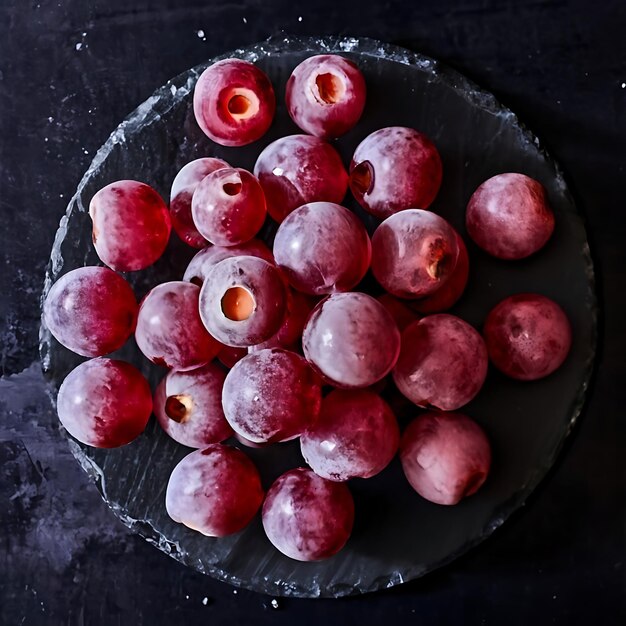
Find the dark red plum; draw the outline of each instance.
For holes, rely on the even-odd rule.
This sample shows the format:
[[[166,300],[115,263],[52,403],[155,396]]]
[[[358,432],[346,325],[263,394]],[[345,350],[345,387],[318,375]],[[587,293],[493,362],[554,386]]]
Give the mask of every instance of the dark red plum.
[[[468,233],[477,245],[488,253],[500,259],[515,260],[530,256],[542,248],[551,237],[555,224],[554,214],[549,205],[544,187],[537,181],[525,175],[517,173],[503,173],[495,176],[482,183],[471,197],[466,210],[466,225]]]
[[[174,469],[168,482],[165,502],[168,515],[176,522],[181,523],[191,529],[211,537],[222,537],[238,532],[248,525],[260,508],[264,495],[257,469],[251,460],[238,449],[218,443],[193,452],[182,459]]]
[[[167,245],[171,229],[170,213],[167,206],[159,194],[149,186],[143,183],[131,180],[122,180],[110,184],[98,191],[90,202],[89,213],[93,223],[93,243],[99,258],[112,269],[123,272],[143,269],[151,265],[161,257]]]
[[[323,295],[351,290],[360,282],[367,272],[371,257],[371,246],[369,237],[361,220],[352,212],[337,204],[326,202],[313,202],[299,207],[287,216],[278,229],[274,242],[273,252],[277,264],[295,289],[311,295]]]
[[[281,138],[268,145],[259,155],[254,168],[254,173],[258,178],[265,193],[268,213],[276,222],[281,223],[288,214],[303,204],[320,201],[340,204],[346,194],[348,182],[348,176],[338,153],[330,144],[316,137],[305,135],[293,135]]]
[[[366,85],[363,75],[355,64],[347,59],[338,55],[325,54],[309,57],[295,68],[287,82],[285,98],[288,112],[293,121],[306,133],[325,139],[333,139],[341,136],[354,127],[360,118],[364,108],[366,99]]]
[[[199,233],[193,221],[191,208],[193,193],[198,185],[205,177],[218,169],[230,167],[228,163],[220,159],[208,157],[197,159],[186,164],[178,173],[173,181],[170,196],[170,213],[173,228],[180,239],[194,248],[203,248],[208,245],[208,241]]]
[[[99,357],[82,363],[68,375],[60,386],[57,399],[57,410],[60,421],[68,432],[79,441],[90,446],[101,448],[115,448],[129,443],[138,437],[144,430],[152,412],[152,396],[149,384],[142,374],[133,366],[123,361]]]
[[[64,274],[50,289],[43,307],[44,321],[53,336],[64,346],[74,352],[83,356],[93,357],[107,354],[121,347],[134,330],[138,311],[138,306],[132,289],[126,280],[110,269],[103,267],[81,267]]]
[[[331,557],[344,547],[351,534],[354,521],[354,501],[346,484],[325,480],[307,468],[297,468],[289,471],[280,476],[269,489],[262,510],[262,517],[264,530],[271,543],[281,552],[290,558],[300,561],[317,561]]]
[[[393,378],[400,392],[416,405],[426,408],[434,407],[446,411],[453,411],[466,404],[476,396],[485,381],[488,367],[487,349],[481,336],[470,324],[455,316],[444,313],[425,317],[408,326],[402,334],[400,355],[393,372]]]
[[[210,444],[220,442],[231,436],[233,432],[225,419],[221,401],[223,385],[226,375],[223,369],[214,363],[210,363],[202,367],[186,372],[170,371],[159,384],[154,395],[154,413],[163,430],[178,443],[194,448],[203,448]]]
[[[263,191],[258,181],[252,174],[241,168],[221,168],[208,175],[198,185],[192,197],[192,217],[197,229],[210,243],[221,246],[233,246],[247,242],[255,236],[263,225],[266,215],[266,205]]]
[[[229,372],[224,383],[222,399],[225,416],[233,430],[251,442],[258,443],[286,441],[299,436],[316,420],[319,413],[321,398],[321,382],[303,357],[284,349],[265,349],[250,354],[239,361]]]
[[[259,68],[247,61],[232,58],[218,61],[206,69],[199,78],[194,90],[193,105],[196,120],[201,129],[211,139],[222,146],[241,146],[249,144],[261,138],[270,127],[274,117],[276,103],[273,87],[267,75]]]
[[[306,324],[303,334],[303,349],[306,358],[321,375],[332,385],[345,388],[365,388],[377,382],[389,373],[395,364],[400,350],[400,334],[392,317],[382,304],[367,294],[355,292],[330,295],[315,307]]]
[[[202,323],[198,309],[199,304],[200,288],[196,285],[181,280],[159,284],[146,295],[140,306],[135,336],[137,344],[142,353],[153,363],[181,371],[191,370],[206,364],[216,356],[222,346],[207,331]]]
[[[211,335],[227,346],[246,347],[258,344],[272,337],[280,328],[286,315],[288,295],[288,288],[279,270],[273,265],[262,259],[251,256],[238,256],[224,259],[213,267],[203,285],[200,295],[200,315],[205,326]]]
[[[350,188],[355,198],[364,209],[379,219],[384,219],[400,211],[411,208],[416,209],[427,209],[434,200],[439,190],[442,179],[442,163],[436,147],[426,135],[411,128],[401,127],[388,127],[376,131],[365,138],[355,150],[350,167]]]
[[[459,250],[457,233],[447,221],[432,212],[418,209],[411,209],[402,211],[386,219],[378,226],[372,238],[372,271],[376,279],[386,291],[400,298],[415,299],[432,294],[445,285],[454,272],[458,261]]]
[[[488,476],[491,463],[491,448],[488,438],[478,424],[463,414],[455,413],[430,412],[421,415],[410,423],[403,434],[400,446],[400,456],[405,476],[415,491],[431,502],[442,505],[453,505],[477,492]]]
[[[303,457],[316,474],[330,480],[343,481],[356,477],[369,478],[377,474],[387,466],[397,451],[400,435],[397,421],[393,412],[384,400],[377,394],[364,390],[351,391],[341,390],[334,390],[323,399],[319,418],[301,437],[301,448]]]
[[[565,360],[571,347],[572,335],[570,323],[562,308],[554,301],[542,295],[525,293],[510,296],[494,307],[487,317],[484,327],[484,336],[491,361],[500,371],[514,379],[527,381],[536,380],[547,376],[560,367]]]

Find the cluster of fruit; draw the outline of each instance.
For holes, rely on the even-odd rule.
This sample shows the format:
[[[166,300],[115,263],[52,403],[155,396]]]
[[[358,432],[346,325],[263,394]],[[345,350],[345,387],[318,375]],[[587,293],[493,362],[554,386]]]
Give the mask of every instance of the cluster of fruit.
[[[44,306],[45,324],[60,343],[82,356],[93,357],[68,374],[58,393],[58,416],[69,433],[85,444],[105,448],[127,444],[143,431],[152,411],[165,432],[182,445],[197,448],[176,466],[167,486],[166,507],[171,518],[206,535],[219,537],[242,530],[262,507],[263,526],[272,544],[296,560],[319,560],[340,551],[352,529],[355,508],[346,480],[374,476],[388,465],[398,450],[408,482],[428,501],[450,505],[479,490],[491,465],[491,446],[481,427],[457,410],[476,397],[486,378],[489,360],[504,373],[519,380],[535,380],[551,373],[565,360],[572,340],[569,322],[558,305],[540,294],[513,294],[489,313],[482,335],[460,317],[445,313],[461,297],[469,277],[469,258],[463,239],[446,220],[427,209],[440,189],[443,168],[435,145],[422,133],[406,127],[386,127],[367,136],[356,149],[348,172],[330,141],[356,126],[365,106],[366,82],[354,63],[338,55],[321,55],[304,60],[291,74],[285,95],[288,112],[305,134],[282,137],[262,150],[252,173],[211,157],[188,162],[173,180],[169,207],[151,186],[131,180],[113,182],[96,193],[90,205],[95,250],[106,267],[83,267],[66,273],[52,286]],[[551,237],[555,222],[542,185],[522,174],[505,173],[485,181],[470,198],[466,214],[467,232],[480,248],[501,259],[516,260],[537,252]],[[194,94],[194,110],[200,129],[220,145],[239,146],[258,140],[272,124],[276,98],[269,78],[254,64],[230,58],[212,65],[200,76]],[[118,273],[145,269],[163,255],[172,227],[182,240],[199,250],[181,280],[154,286],[138,305],[129,283]],[[220,443],[232,436],[250,447],[300,438],[302,454],[309,467],[287,471],[264,493],[256,467],[240,449]],[[133,365],[103,356],[121,347],[132,333],[140,350],[151,362],[170,369],[152,396],[148,382]],[[390,372],[397,389],[416,406],[428,409],[410,423],[401,436],[394,412],[378,393],[378,385]],[[348,188],[364,210],[381,220],[371,239],[359,217],[341,205]],[[272,251],[256,237],[268,214],[278,225]],[[385,293],[357,291],[369,269]]]

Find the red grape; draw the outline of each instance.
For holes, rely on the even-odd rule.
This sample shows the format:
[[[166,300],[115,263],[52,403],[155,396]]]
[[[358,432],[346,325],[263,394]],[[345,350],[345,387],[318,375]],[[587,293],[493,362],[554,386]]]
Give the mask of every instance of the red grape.
[[[81,267],[66,273],[53,285],[48,294],[43,309],[45,323],[52,334],[63,346],[83,356],[95,357],[109,353],[121,347],[132,333],[135,328],[138,306],[132,289],[126,280],[106,267]]]
[[[447,314],[438,314],[425,317],[408,326],[402,334],[400,355],[393,373],[394,380],[401,393],[415,404],[426,408],[433,407],[448,411],[456,410],[474,398],[481,388],[486,377],[488,365],[487,351],[483,340],[479,333],[466,322],[455,316]]]
[[[259,155],[254,168],[254,173],[258,178],[265,193],[268,211],[271,217],[279,223],[296,208],[307,203],[320,201],[336,203],[341,203],[346,193],[348,181],[348,176],[338,153],[330,144],[318,138],[306,135],[294,135],[281,138],[268,145]]]
[[[394,321],[383,305],[369,295],[356,292],[332,294],[317,305],[311,314],[306,324],[303,335],[303,348],[306,358],[331,385],[347,388],[362,388],[372,385],[388,374],[395,364],[400,350],[400,334]]]
[[[506,375],[519,380],[535,380],[547,376],[559,368],[566,358],[570,350],[572,337],[571,327],[567,316],[558,304],[546,297],[536,294],[517,294],[505,299],[493,308],[487,317],[484,327],[484,334],[490,359],[496,367]]]
[[[196,285],[181,280],[159,284],[146,295],[140,306],[135,337],[139,349],[153,363],[181,371],[191,370],[206,364],[216,356],[221,346],[207,331],[203,325],[198,311],[200,288]]]
[[[154,413],[160,425],[168,435],[181,444],[194,448],[204,448],[206,445],[222,441],[233,434],[224,416],[221,399],[223,385],[226,375],[221,367],[212,362],[202,367],[186,372],[170,371],[159,384],[154,395]]]
[[[390,314],[394,320],[400,332],[401,332],[410,324],[421,317],[410,308],[402,301],[387,293],[385,293],[377,297],[377,299],[385,308]]]
[[[214,266],[203,285],[200,295],[200,315],[205,326],[213,336],[225,345],[239,347],[245,347],[258,344],[268,339],[278,331],[285,317],[288,294],[285,282],[279,270],[273,265],[259,258],[248,256],[238,256],[222,260]]]
[[[229,372],[224,383],[222,399],[225,416],[234,431],[254,443],[286,441],[299,436],[318,416],[321,399],[321,383],[304,358],[292,352],[281,349],[265,349],[250,354],[239,361]]]
[[[274,92],[271,82],[264,72],[253,64],[244,60],[231,58],[218,61],[206,69],[199,78],[195,87],[193,101],[194,113],[198,124],[202,130],[210,139],[223,146],[243,146],[260,139],[269,128],[273,120],[276,105]]]
[[[361,390],[353,391],[335,390],[323,399],[319,419],[301,436],[301,448],[303,457],[317,475],[330,480],[343,481],[356,477],[368,478],[377,474],[387,466],[397,451],[400,437],[397,421],[391,409],[381,397],[369,391]]]
[[[79,441],[93,447],[104,448],[112,448],[124,445],[132,441],[143,432],[151,415],[153,406],[150,387],[146,379],[135,367],[123,361],[99,357],[82,363],[68,375],[60,386],[57,399],[57,410],[60,421],[68,432]]]
[[[222,246],[229,246],[241,244],[253,238],[264,224],[266,213],[266,207],[264,193],[258,181],[251,173],[239,168],[222,168],[206,176],[198,185],[193,195],[192,204],[192,214],[194,223],[201,234],[211,243]]]
[[[170,213],[164,201],[156,191],[146,184],[130,180],[122,180],[110,184],[100,190],[93,196],[89,208],[89,213],[93,222],[93,242],[99,258],[108,266],[118,271],[133,271],[143,269],[153,264],[164,252],[169,239],[171,228]]]
[[[425,209],[433,202],[440,188],[442,177],[442,163],[437,149],[427,136],[413,129],[404,127],[388,127],[376,131],[365,138],[359,145],[354,153],[350,167],[350,188],[355,198],[364,209],[381,220],[399,211],[411,208]]]
[[[248,354],[248,349],[244,347],[242,348],[223,345],[217,355],[217,359],[228,368],[232,368],[238,361]]]
[[[288,112],[293,121],[306,133],[325,139],[332,139],[343,135],[356,125],[364,109],[366,98],[366,85],[362,74],[354,63],[338,55],[325,54],[309,57],[295,68],[287,82],[285,98]]]
[[[313,295],[322,295],[350,290],[358,284],[367,272],[371,256],[371,246],[368,234],[361,220],[349,210],[337,204],[326,202],[313,202],[299,207],[287,216],[278,229],[275,239],[273,251],[276,262],[296,290]]]
[[[459,254],[458,240],[456,232],[444,219],[431,212],[419,209],[403,210],[384,220],[377,228],[372,239],[372,272],[379,283],[390,293],[401,298],[414,299],[434,293],[448,281],[455,269]]]
[[[202,450],[197,450],[184,457],[175,467],[168,482],[166,494],[166,507],[168,514],[173,520],[207,536],[222,537],[238,532],[248,525],[257,512],[263,500],[264,495],[258,472],[252,461],[241,450],[217,443],[210,445]]]
[[[400,447],[400,455],[405,476],[413,488],[423,497],[431,502],[442,505],[455,505],[462,499],[475,493],[485,481],[490,470],[491,458],[491,450],[489,442],[483,430],[473,420],[459,413],[438,413],[433,412],[423,414],[411,422],[403,434]]]
[[[351,533],[354,520],[354,501],[346,484],[325,480],[306,468],[296,468],[285,473],[278,478],[269,489],[262,510],[263,527],[271,543],[281,552],[291,558],[301,561],[315,561],[327,558],[337,553],[346,543]]]
[[[490,254],[500,259],[513,260],[524,258],[536,252],[544,246],[551,236],[555,225],[554,215],[548,203],[545,190],[539,182],[525,175],[516,173],[505,173],[493,177],[481,184],[472,196],[468,204],[466,214],[466,224],[468,233],[477,245]]]
[[[272,253],[262,240],[252,239],[242,245],[226,247],[220,246],[209,246],[198,252],[191,260],[184,274],[183,280],[196,284],[201,287],[206,277],[210,271],[216,264],[225,259],[237,256],[254,256],[265,260],[273,264],[274,260]]]
[[[182,241],[195,248],[204,248],[209,242],[199,233],[193,221],[191,208],[193,193],[202,179],[217,169],[230,167],[225,161],[215,158],[200,158],[186,164],[178,173],[173,181],[170,196],[170,212],[173,228]]]

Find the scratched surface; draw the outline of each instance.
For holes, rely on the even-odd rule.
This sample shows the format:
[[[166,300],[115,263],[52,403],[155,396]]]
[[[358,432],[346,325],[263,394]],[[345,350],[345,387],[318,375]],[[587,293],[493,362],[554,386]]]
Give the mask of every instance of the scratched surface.
[[[384,620],[441,624],[622,623],[626,617],[624,553],[626,472],[624,466],[625,422],[623,418],[626,333],[623,326],[625,266],[623,192],[626,132],[626,20],[621,2],[607,3],[592,12],[584,2],[439,2],[436,8],[392,1],[372,8],[358,3],[321,3],[298,9],[287,2],[227,4],[164,2],[43,2],[6,1],[0,8],[0,289],[0,539],[0,624],[158,624],[176,621],[229,624],[302,623],[380,623]],[[498,95],[544,140],[565,170],[568,181],[587,220],[603,306],[600,359],[585,412],[558,465],[525,508],[481,546],[442,571],[391,591],[348,600],[284,600],[232,588],[176,563],[127,530],[107,508],[74,459],[57,428],[37,361],[38,299],[54,233],[69,198],[96,151],[120,120],[169,78],[222,52],[263,39],[283,29],[298,34],[336,33],[365,35],[406,45],[446,61]]]

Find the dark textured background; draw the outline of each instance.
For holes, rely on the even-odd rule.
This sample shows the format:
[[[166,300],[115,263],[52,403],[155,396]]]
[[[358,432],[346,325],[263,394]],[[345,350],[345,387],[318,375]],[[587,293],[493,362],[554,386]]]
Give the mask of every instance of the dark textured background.
[[[0,5],[0,432],[0,624],[137,624],[195,623],[242,624],[378,624],[384,621],[427,624],[623,624],[626,619],[626,363],[625,352],[626,258],[626,5],[620,0],[599,3],[537,0],[521,2],[454,1],[424,2],[310,2],[296,7],[294,2],[245,0],[240,4],[195,0],[33,2],[29,0],[4,0]],[[346,600],[277,600],[229,587],[184,568],[129,532],[109,511],[70,454],[45,394],[37,357],[38,299],[54,232],[68,200],[94,154],[120,120],[169,78],[215,54],[257,41],[283,30],[290,33],[365,35],[401,44],[445,61],[496,94],[538,134],[564,168],[574,194],[587,219],[602,305],[600,351],[589,400],[580,422],[556,466],[525,507],[482,545],[440,572],[387,592]]]

